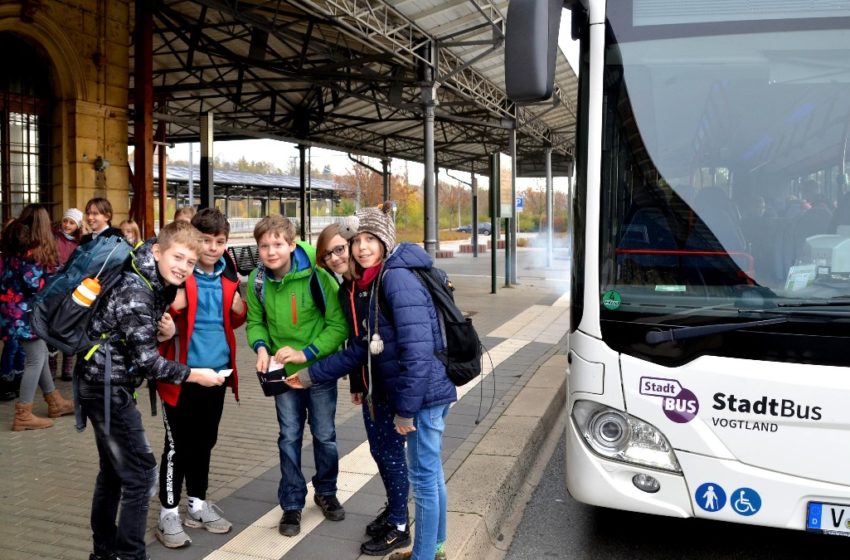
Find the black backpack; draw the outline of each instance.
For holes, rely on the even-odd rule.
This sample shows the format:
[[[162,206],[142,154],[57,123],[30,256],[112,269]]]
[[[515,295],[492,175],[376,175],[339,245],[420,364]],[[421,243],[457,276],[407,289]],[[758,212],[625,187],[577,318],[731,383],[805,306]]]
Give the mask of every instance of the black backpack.
[[[51,346],[67,354],[78,354],[89,349],[101,341],[89,339],[87,328],[94,313],[104,296],[119,280],[126,264],[131,259],[132,248],[121,236],[100,236],[76,248],[62,270],[47,279],[44,287],[33,297],[30,321],[33,332]],[[97,278],[101,288],[99,295],[90,306],[82,306],[73,301],[72,294],[85,278]]]
[[[469,382],[481,373],[482,369],[481,365],[483,348],[477,333],[470,318],[463,315],[454,300],[453,294],[454,288],[445,271],[436,267],[429,268],[409,268],[430,294],[436,310],[445,349],[435,353],[438,359],[445,364],[447,375],[454,385],[461,386]],[[395,323],[391,312],[382,291],[379,295],[379,304],[384,315],[390,323]]]

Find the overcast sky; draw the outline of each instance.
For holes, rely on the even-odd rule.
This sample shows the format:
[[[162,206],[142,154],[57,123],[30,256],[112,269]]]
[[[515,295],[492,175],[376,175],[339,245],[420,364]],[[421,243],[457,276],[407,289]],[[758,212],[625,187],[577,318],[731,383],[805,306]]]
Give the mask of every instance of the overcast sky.
[[[238,161],[242,156],[251,161],[269,161],[279,168],[286,169],[293,158],[298,158],[298,150],[294,144],[272,140],[217,141],[214,145],[214,155],[225,161]],[[328,164],[334,174],[345,174],[353,164],[346,153],[314,147],[310,152],[314,168],[322,169]],[[578,44],[570,39],[570,11],[564,10],[560,30],[559,45],[573,68],[577,68]],[[411,184],[421,184],[423,177],[423,167],[420,163],[392,160],[391,170],[392,174],[403,174],[406,166]],[[172,160],[189,160],[189,144],[178,144],[167,152]],[[518,189],[524,189],[527,185],[540,183],[540,180],[518,179]],[[200,144],[193,143],[193,161],[197,166],[200,158]],[[555,189],[566,189],[566,180],[555,178]],[[451,171],[453,175],[465,181],[469,181],[469,174]],[[370,165],[380,169],[380,160],[365,158]],[[455,182],[441,172],[440,181]]]

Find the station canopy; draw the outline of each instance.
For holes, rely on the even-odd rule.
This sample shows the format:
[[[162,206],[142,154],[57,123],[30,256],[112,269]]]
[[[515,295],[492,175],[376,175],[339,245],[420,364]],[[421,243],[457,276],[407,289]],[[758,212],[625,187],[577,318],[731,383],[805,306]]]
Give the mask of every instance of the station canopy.
[[[545,145],[554,147],[556,175],[569,165],[575,140],[576,77],[562,53],[558,53],[555,94],[550,102],[516,107],[506,98],[504,80],[504,25],[508,1],[466,0],[280,0],[159,0],[153,3],[153,82],[155,122],[166,123],[168,142],[198,141],[201,115],[211,110],[215,116],[215,140],[269,138],[382,158],[399,158],[422,162],[424,157],[422,88],[433,79],[438,85],[434,133],[436,165],[445,168],[486,172],[487,154],[508,149],[508,130],[516,114],[519,164],[540,170]]]

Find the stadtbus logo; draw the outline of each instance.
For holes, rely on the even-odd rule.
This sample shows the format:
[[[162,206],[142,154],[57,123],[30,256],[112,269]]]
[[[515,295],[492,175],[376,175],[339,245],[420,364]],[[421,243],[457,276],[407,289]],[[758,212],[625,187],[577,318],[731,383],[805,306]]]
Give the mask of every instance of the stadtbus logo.
[[[640,382],[640,394],[648,396],[660,397],[664,414],[672,421],[678,423],[687,423],[696,417],[699,410],[699,403],[695,394],[687,388],[682,387],[678,380],[665,378],[641,377]]]

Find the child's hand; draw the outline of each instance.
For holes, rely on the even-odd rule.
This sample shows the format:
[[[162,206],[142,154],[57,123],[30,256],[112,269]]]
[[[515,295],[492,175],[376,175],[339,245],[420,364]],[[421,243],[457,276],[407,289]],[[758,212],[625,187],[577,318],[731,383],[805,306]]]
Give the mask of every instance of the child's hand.
[[[280,363],[285,364],[287,363],[302,364],[307,361],[305,354],[301,351],[296,350],[290,347],[285,346],[278,350],[274,358]]]
[[[264,373],[268,371],[269,363],[270,359],[267,351],[265,347],[262,346],[258,348],[257,353],[256,371]]]
[[[176,327],[172,317],[168,312],[163,314],[158,323],[158,330],[157,337],[160,342],[167,340],[173,337],[176,331]]]
[[[231,312],[237,315],[241,315],[244,311],[245,305],[244,301],[237,290],[234,294],[233,300],[231,308]]]
[[[226,377],[218,374],[217,372],[209,368],[192,368],[188,377],[187,381],[196,383],[202,386],[207,387],[220,386],[225,382]]]
[[[351,396],[351,400],[352,404],[357,405],[362,405],[363,401],[363,394],[358,392],[359,393],[352,393]]]
[[[395,425],[395,430],[398,434],[402,435],[406,435],[411,432],[416,431],[415,426],[409,425],[400,425],[396,420]]]
[[[181,287],[177,289],[175,298],[171,305],[171,308],[176,311],[181,311],[187,307],[187,300],[185,286],[181,286]]]
[[[303,389],[304,387],[298,375],[293,375],[285,379],[286,384],[290,387],[294,389]]]

